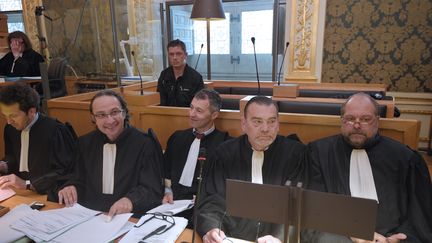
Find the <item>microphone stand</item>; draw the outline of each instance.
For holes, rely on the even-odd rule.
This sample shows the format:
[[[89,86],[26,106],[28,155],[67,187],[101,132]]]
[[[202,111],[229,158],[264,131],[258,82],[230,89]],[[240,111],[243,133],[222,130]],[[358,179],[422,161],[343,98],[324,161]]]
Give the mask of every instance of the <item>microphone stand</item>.
[[[196,62],[194,70],[195,69],[196,70],[197,69],[197,65],[198,65],[201,54],[204,44],[201,44],[201,46],[200,50],[199,55]]]
[[[134,60],[135,66],[138,72],[140,80],[140,95],[143,95],[143,82],[142,77],[141,75],[138,67],[137,64],[134,51],[131,51],[132,56]]]
[[[260,83],[258,71],[257,59],[256,55],[255,42],[255,37],[251,37],[251,40],[253,44],[254,53],[255,63],[256,68],[256,72],[258,87],[258,97],[260,94]]]
[[[196,242],[195,241],[195,234],[197,226],[197,208],[199,201],[201,189],[202,181],[202,174],[204,162],[206,161],[206,149],[204,148],[200,148],[198,159],[198,160],[200,163],[200,169],[198,178],[198,189],[197,194],[195,199],[194,208],[193,218],[194,224],[193,228],[192,243]]]
[[[278,86],[280,86],[280,77],[282,66],[283,68],[284,61],[286,54],[289,44],[289,42],[286,42],[286,45],[282,61],[279,71],[278,76]]]

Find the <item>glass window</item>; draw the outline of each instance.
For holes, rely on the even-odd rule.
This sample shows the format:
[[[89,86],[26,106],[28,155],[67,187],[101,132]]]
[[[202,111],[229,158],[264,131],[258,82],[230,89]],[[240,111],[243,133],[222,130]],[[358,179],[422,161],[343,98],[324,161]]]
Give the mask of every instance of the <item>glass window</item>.
[[[19,30],[24,32],[25,31],[24,27],[24,23],[22,13],[22,4],[21,0],[0,0],[0,13],[6,14],[8,17],[8,33]]]
[[[227,18],[223,20],[213,21],[210,22],[210,34],[211,38],[210,42],[211,50],[212,54],[230,54],[230,14],[226,12],[225,17]],[[206,21],[193,21],[194,47],[194,54],[199,54],[200,49],[203,43],[203,50],[207,50],[206,31]]]
[[[242,27],[242,43],[241,47],[242,51],[242,54],[253,54],[253,45],[251,45],[251,37],[255,37],[256,49],[256,54],[271,54],[272,50],[272,42],[273,14],[273,10],[262,10],[258,11],[252,11],[242,12],[242,19],[241,23]]]

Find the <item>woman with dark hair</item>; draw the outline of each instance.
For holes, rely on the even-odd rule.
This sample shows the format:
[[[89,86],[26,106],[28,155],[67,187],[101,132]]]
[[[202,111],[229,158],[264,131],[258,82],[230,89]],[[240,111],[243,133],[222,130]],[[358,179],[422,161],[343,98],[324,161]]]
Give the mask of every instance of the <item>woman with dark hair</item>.
[[[11,77],[36,76],[40,76],[39,63],[45,61],[42,55],[32,49],[32,45],[29,39],[26,34],[20,31],[16,31],[9,34],[7,39],[10,50],[4,57],[0,59],[0,75]]]

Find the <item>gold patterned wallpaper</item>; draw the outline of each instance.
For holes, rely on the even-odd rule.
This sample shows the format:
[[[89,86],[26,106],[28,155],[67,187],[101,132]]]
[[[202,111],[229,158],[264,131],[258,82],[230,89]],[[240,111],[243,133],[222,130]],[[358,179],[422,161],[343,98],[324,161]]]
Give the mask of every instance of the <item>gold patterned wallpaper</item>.
[[[327,2],[322,75],[322,82],[363,83],[386,83],[390,91],[413,92],[432,92],[432,0],[426,0],[337,0],[328,0]]]

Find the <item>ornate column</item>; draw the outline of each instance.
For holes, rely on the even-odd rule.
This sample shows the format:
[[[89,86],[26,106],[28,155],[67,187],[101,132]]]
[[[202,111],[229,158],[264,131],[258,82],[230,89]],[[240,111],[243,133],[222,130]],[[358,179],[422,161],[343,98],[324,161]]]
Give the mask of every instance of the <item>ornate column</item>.
[[[285,81],[294,82],[317,82],[319,79],[316,68],[317,58],[317,48],[319,9],[320,0],[291,0],[291,16],[289,28],[289,42],[290,40],[289,54],[288,71],[285,75]]]
[[[39,52],[40,48],[40,43],[38,37],[38,32],[35,13],[36,6],[42,6],[42,0],[22,0],[23,14],[23,19],[26,33],[32,43],[33,47],[33,49]],[[48,50],[47,48],[46,51],[48,54],[47,56],[49,56]]]

